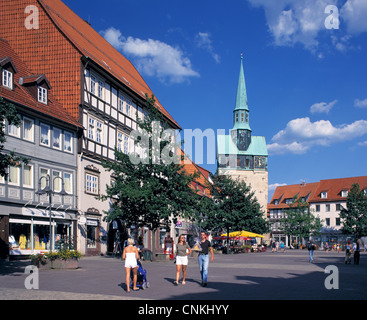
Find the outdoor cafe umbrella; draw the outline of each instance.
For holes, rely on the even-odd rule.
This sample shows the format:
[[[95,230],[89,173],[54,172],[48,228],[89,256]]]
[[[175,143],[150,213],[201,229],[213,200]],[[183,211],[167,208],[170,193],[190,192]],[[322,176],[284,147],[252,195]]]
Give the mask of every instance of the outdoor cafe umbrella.
[[[243,231],[245,230],[241,231],[237,231],[229,233],[229,237],[241,236],[253,238],[259,237],[262,238],[265,236],[261,235],[247,231]],[[225,234],[221,234],[221,236],[227,236],[227,234],[223,233]]]

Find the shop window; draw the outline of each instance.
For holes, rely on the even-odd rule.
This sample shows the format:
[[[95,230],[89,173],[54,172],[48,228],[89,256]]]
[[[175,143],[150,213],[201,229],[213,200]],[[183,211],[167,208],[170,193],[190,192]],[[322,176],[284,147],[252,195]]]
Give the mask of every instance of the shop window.
[[[87,248],[92,249],[97,247],[97,234],[96,236],[97,230],[97,226],[93,225],[87,225]]]
[[[31,227],[30,223],[25,223],[19,222],[17,223],[10,223],[9,226],[9,242],[10,250],[16,250],[14,251],[25,250],[30,250],[31,248]]]
[[[33,227],[33,238],[34,250],[48,250],[49,248],[49,238],[50,226],[45,224],[34,224]]]

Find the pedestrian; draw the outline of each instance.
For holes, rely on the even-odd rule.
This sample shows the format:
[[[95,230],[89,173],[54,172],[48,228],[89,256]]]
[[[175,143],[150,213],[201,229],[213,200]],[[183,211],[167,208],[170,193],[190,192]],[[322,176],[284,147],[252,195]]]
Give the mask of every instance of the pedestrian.
[[[137,291],[139,289],[136,287],[137,281],[137,269],[138,267],[137,262],[139,259],[139,253],[138,249],[134,246],[134,239],[130,238],[127,241],[127,245],[124,249],[123,252],[122,257],[125,261],[126,280],[127,292],[130,292],[130,283],[131,269],[133,272],[133,291]]]
[[[281,248],[281,252],[285,253],[284,252],[284,248],[285,250],[284,243],[282,240],[280,246]]]
[[[313,254],[315,249],[315,245],[313,244],[313,240],[310,240],[308,243],[309,258],[309,262],[312,263],[313,263]]]
[[[276,252],[276,243],[274,240],[272,243],[272,252]]]
[[[354,259],[354,264],[359,264],[360,256],[360,251],[361,241],[359,238],[355,244],[354,244],[353,248],[354,256],[353,255]]]
[[[325,252],[327,253],[329,249],[328,241],[327,243],[326,241],[325,248]]]
[[[181,271],[181,269],[183,274],[182,285],[185,285],[186,274],[186,270],[188,263],[188,255],[191,254],[191,250],[190,246],[186,243],[186,240],[184,235],[180,235],[179,240],[177,244],[176,265],[176,281],[174,281],[174,285],[178,285]]]
[[[340,245],[338,242],[336,246],[337,253],[339,253],[340,249]]]
[[[351,254],[352,246],[351,248],[351,243],[348,239],[346,247],[345,260],[345,264],[350,264],[351,262]]]
[[[211,259],[210,261],[213,262],[214,260],[214,255],[212,247],[210,243],[207,239],[207,235],[203,230],[201,233],[201,240],[200,245],[202,250],[199,253],[198,257],[198,261],[201,277],[201,285],[204,287],[208,286],[207,285],[207,281],[209,264],[209,249],[211,254]]]

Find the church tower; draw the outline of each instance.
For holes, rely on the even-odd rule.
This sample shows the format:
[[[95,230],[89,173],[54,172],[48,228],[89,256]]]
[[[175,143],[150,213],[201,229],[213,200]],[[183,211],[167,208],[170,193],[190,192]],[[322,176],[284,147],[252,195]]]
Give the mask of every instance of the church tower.
[[[233,112],[233,127],[229,135],[218,135],[217,144],[217,153],[218,173],[224,175],[224,174],[231,175],[234,179],[238,178],[245,181],[247,185],[250,185],[252,190],[261,206],[261,209],[264,213],[264,218],[266,218],[268,195],[268,170],[267,163],[268,155],[265,137],[261,136],[252,136],[252,131],[250,127],[250,123],[249,110],[243,65],[243,58],[241,54],[241,63],[237,90],[236,103]]]

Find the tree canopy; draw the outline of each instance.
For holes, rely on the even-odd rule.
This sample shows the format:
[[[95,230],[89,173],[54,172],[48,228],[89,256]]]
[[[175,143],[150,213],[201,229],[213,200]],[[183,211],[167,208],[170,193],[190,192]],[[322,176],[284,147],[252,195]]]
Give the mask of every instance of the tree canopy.
[[[344,233],[352,234],[359,238],[367,235],[367,197],[363,190],[360,190],[360,187],[358,183],[353,184],[348,194],[346,202],[346,208],[342,208],[340,213],[340,217],[343,222],[343,229],[342,229]]]

